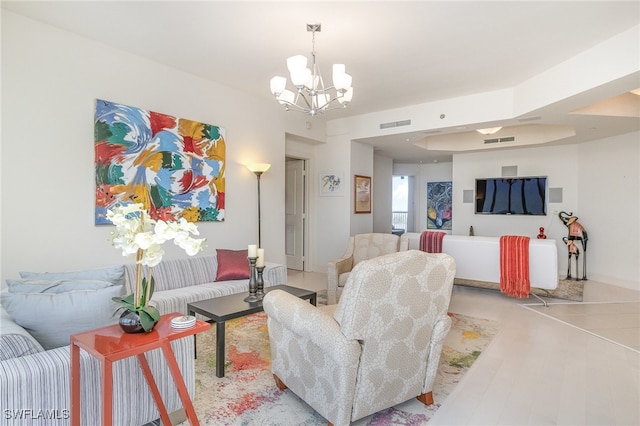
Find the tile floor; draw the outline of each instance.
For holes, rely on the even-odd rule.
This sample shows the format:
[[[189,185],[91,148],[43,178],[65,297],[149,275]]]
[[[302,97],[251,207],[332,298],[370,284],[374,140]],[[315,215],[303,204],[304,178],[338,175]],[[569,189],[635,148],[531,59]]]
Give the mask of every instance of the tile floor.
[[[520,305],[538,303],[535,299],[510,299],[494,291],[454,286],[450,310],[457,313],[498,320],[501,324],[501,330],[445,402],[436,400],[443,404],[430,421],[429,425],[640,425],[640,352],[614,343],[526,308]],[[640,302],[640,292],[590,281],[585,284],[584,302]],[[608,329],[631,329],[630,334],[640,334],[640,323],[633,329],[633,319],[625,319],[626,303],[594,304],[583,313],[583,324],[598,313],[592,310],[611,310],[606,315],[615,316],[615,311],[622,313],[620,326],[607,322]],[[289,285],[319,290],[326,288],[326,273],[289,271]],[[563,303],[567,302],[551,299],[550,302]]]

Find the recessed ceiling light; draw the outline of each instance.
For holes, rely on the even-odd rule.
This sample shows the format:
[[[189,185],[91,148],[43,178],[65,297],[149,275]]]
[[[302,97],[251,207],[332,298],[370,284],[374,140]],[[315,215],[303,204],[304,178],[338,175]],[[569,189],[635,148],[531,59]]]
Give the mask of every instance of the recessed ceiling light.
[[[477,129],[476,131],[484,135],[491,135],[497,132],[503,128],[501,127],[491,127],[493,128],[489,128]]]

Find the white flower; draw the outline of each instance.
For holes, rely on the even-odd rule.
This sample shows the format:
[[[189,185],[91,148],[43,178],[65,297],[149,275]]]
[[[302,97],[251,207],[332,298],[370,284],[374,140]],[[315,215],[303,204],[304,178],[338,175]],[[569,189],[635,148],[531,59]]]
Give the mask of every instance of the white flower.
[[[144,253],[141,262],[144,265],[146,265],[151,268],[158,265],[161,261],[164,254],[164,251],[160,245],[154,244],[149,247],[148,249],[144,250]]]
[[[146,265],[150,269],[160,263],[164,254],[161,245],[167,241],[172,240],[191,257],[203,249],[204,239],[194,239],[190,235],[200,235],[196,225],[181,217],[179,221],[154,221],[141,203],[124,205],[118,204],[108,211],[106,217],[117,227],[112,233],[112,243],[116,248],[121,249],[124,256],[137,255],[137,276],[142,277],[142,266]],[[142,283],[135,283],[134,301],[136,306],[145,306],[148,302],[147,296],[143,294]]]
[[[136,234],[134,239],[135,243],[140,249],[145,250],[149,249],[152,245],[157,244],[164,242],[164,241],[159,242],[158,237],[154,233],[150,232],[145,232]]]
[[[189,256],[193,256],[202,250],[202,245],[204,241],[203,239],[196,239],[186,236],[183,238],[179,237],[174,240],[175,244],[176,244],[186,252]]]

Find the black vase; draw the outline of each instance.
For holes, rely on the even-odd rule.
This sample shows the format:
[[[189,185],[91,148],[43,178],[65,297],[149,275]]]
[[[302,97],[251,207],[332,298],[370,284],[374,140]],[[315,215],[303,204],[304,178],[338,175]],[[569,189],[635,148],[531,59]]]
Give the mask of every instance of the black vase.
[[[145,331],[141,323],[139,314],[137,311],[133,311],[126,309],[122,314],[119,319],[119,324],[122,330],[126,333],[144,333]]]

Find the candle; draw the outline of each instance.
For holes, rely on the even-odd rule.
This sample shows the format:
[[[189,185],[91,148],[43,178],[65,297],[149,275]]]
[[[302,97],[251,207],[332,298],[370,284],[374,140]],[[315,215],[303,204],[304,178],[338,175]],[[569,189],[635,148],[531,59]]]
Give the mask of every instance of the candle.
[[[258,249],[257,250],[257,254],[258,258],[256,264],[257,267],[264,267],[264,249],[260,248]]]
[[[253,257],[253,258],[257,257],[257,253],[256,255],[257,249],[257,245],[253,244],[249,245],[248,246],[248,257]]]

